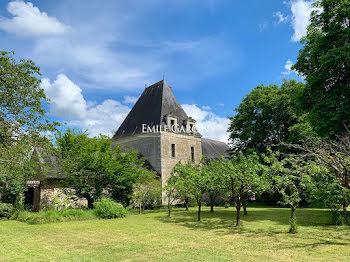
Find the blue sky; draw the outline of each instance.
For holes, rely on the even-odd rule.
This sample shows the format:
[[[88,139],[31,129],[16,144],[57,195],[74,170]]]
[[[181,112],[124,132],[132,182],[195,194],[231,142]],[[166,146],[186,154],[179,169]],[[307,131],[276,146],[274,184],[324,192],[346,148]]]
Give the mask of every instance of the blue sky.
[[[299,38],[305,34],[311,8],[311,2],[306,0],[292,0],[288,1],[266,0],[233,1],[225,0],[177,0],[81,1],[77,0],[45,1],[0,1],[0,50],[15,51],[17,58],[32,58],[41,68],[43,81],[41,86],[51,100],[50,118],[65,121],[68,126],[89,130],[91,135],[102,133],[109,135],[117,129],[146,85],[150,85],[162,79],[163,75],[187,113],[207,129],[204,136],[225,141],[227,137],[226,131],[229,122],[226,117],[232,115],[244,96],[259,84],[281,84],[284,78],[295,78],[302,80],[289,68],[295,62],[300,48]]]

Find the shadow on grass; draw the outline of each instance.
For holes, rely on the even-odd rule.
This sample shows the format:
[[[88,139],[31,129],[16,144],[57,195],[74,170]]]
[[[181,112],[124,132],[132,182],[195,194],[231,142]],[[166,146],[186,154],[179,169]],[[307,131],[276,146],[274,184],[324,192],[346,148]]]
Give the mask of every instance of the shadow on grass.
[[[158,213],[154,218],[164,223],[170,223],[175,224],[189,228],[193,230],[213,231],[217,234],[227,235],[230,234],[244,234],[244,237],[251,237],[256,238],[268,236],[274,238],[278,244],[277,235],[286,235],[282,237],[301,239],[307,242],[301,244],[293,243],[283,244],[279,243],[284,248],[297,248],[314,247],[322,245],[350,245],[350,227],[330,225],[331,221],[331,215],[329,211],[318,209],[305,209],[301,208],[297,210],[298,225],[305,228],[300,229],[300,234],[288,234],[289,225],[290,209],[286,208],[261,207],[255,207],[248,210],[248,215],[243,216],[243,211],[241,217],[242,225],[238,227],[235,226],[235,222],[236,212],[232,209],[217,208],[213,213],[208,210],[202,211],[202,218],[200,222],[197,221],[197,213],[195,207],[188,211],[184,211],[177,209],[173,210],[171,218],[167,216],[166,212]]]

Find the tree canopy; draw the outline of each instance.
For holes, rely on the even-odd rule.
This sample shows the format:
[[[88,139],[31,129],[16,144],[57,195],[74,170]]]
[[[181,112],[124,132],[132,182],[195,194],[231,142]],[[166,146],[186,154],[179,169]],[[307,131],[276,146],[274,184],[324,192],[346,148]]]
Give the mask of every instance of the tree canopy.
[[[299,52],[297,63],[292,67],[305,77],[306,82],[306,86],[302,96],[302,103],[304,107],[309,113],[309,118],[312,125],[317,133],[322,136],[329,137],[334,137],[336,134],[344,132],[350,125],[350,21],[350,0],[324,0],[313,3],[317,9],[311,13],[311,23],[308,28],[306,36],[302,38],[301,42],[304,46]]]
[[[25,189],[25,182],[34,176],[36,168],[35,166],[36,162],[31,159],[33,148],[37,147],[49,149],[51,141],[43,134],[48,131],[54,131],[55,127],[58,123],[49,121],[46,114],[45,105],[48,101],[43,90],[39,88],[40,81],[38,78],[40,75],[40,68],[35,65],[33,61],[22,59],[18,62],[14,59],[14,53],[2,51],[0,53],[0,200],[12,203],[19,203],[21,194]]]
[[[312,135],[312,131],[310,126],[305,120],[305,116],[301,109],[299,101],[300,95],[305,86],[304,83],[293,80],[285,80],[280,88],[276,85],[271,85],[267,86],[261,85],[253,89],[243,100],[239,107],[234,110],[238,113],[230,118],[231,122],[229,129],[231,133],[230,138],[236,150],[256,149],[260,152],[265,152],[268,146],[276,145],[282,142],[300,142],[305,136]]]

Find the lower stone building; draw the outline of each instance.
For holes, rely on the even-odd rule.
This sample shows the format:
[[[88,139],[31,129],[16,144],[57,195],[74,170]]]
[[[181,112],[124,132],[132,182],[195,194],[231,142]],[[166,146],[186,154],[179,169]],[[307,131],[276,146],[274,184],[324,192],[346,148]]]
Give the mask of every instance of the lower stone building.
[[[55,156],[45,154],[43,150],[36,148],[33,153],[33,157],[39,162],[37,175],[31,181],[27,181],[27,185],[28,189],[25,193],[24,198],[25,205],[32,206],[32,211],[38,211],[43,208],[53,205],[69,207],[74,208],[87,207],[87,199],[79,198],[74,194],[74,191],[66,187],[65,181],[66,175],[63,173]]]

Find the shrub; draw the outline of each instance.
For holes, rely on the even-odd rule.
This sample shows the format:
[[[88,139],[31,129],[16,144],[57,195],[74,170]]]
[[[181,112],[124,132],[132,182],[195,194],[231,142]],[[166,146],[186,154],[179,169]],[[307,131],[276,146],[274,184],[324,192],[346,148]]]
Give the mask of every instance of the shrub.
[[[94,211],[97,217],[108,219],[114,218],[125,217],[128,213],[126,209],[120,204],[108,198],[102,198],[101,200],[95,203],[94,208],[95,206]]]
[[[8,203],[1,203],[0,201],[0,218],[7,218],[9,219],[11,217],[15,210],[14,209],[13,205]]]
[[[42,210],[36,213],[31,212],[27,211],[19,212],[16,219],[22,222],[26,222],[30,224],[40,224],[58,222],[71,221],[82,220],[86,220],[95,218],[95,213],[91,210],[75,209],[64,208],[60,210],[52,209]]]
[[[344,212],[342,211],[337,210],[333,210],[332,212],[331,210],[332,218],[332,224],[335,225],[347,225],[350,221],[349,221],[346,223],[344,216]]]

